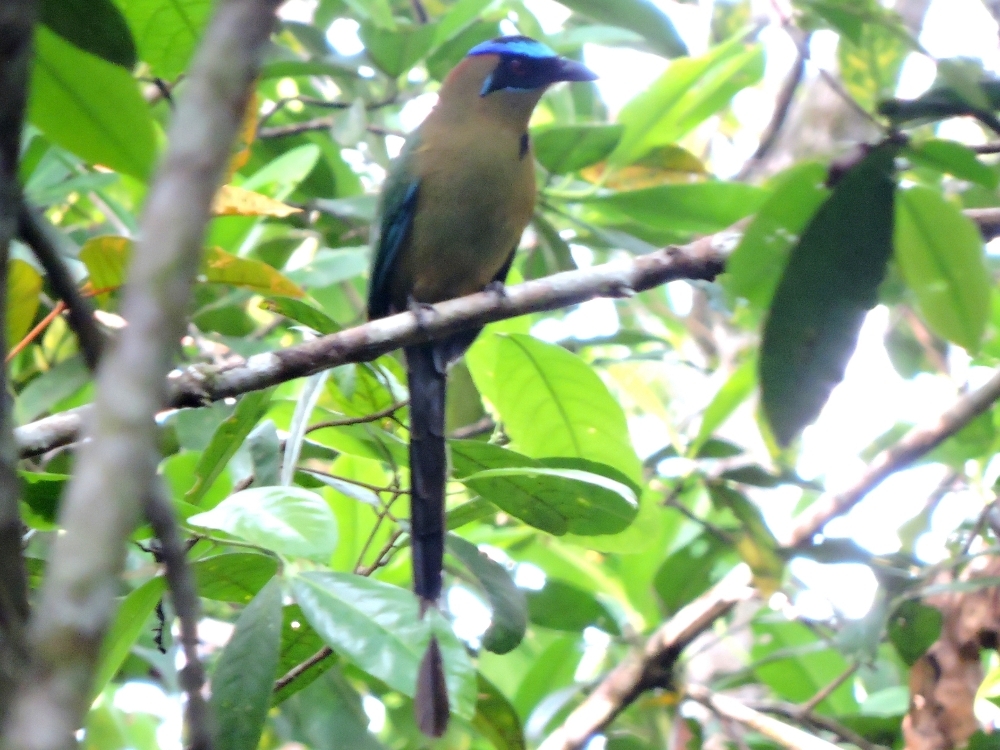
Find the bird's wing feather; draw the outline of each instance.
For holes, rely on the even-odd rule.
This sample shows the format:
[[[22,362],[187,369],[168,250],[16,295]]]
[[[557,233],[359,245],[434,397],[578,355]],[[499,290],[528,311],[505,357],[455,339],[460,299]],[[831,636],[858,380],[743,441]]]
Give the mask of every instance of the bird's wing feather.
[[[392,273],[410,233],[416,211],[419,192],[419,180],[408,176],[405,161],[395,174],[391,175],[385,185],[376,255],[371,270],[368,299],[368,319],[382,318],[390,313],[390,284]]]

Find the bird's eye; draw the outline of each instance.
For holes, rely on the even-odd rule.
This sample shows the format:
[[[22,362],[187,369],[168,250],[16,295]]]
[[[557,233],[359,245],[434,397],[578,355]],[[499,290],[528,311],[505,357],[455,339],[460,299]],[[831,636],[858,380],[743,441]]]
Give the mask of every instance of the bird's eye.
[[[526,66],[524,61],[515,58],[510,61],[509,66],[510,72],[518,76],[523,76],[526,72]]]

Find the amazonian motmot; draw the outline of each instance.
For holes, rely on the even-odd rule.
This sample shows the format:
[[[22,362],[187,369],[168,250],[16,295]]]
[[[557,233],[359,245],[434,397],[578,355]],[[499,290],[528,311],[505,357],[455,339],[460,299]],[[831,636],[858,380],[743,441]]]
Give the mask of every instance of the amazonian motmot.
[[[507,36],[479,44],[451,71],[440,89],[438,102],[421,126],[411,134],[391,167],[382,192],[376,249],[370,276],[368,316],[373,319],[476,292],[504,282],[522,233],[532,216],[535,199],[535,177],[532,150],[527,128],[533,110],[549,84],[561,81],[591,81],[597,77],[580,63],[558,56],[545,45],[524,36]],[[405,349],[410,399],[411,542],[414,590],[421,602],[421,614],[441,597],[445,526],[444,495],[447,472],[445,440],[445,396],[447,367],[467,349],[478,333],[476,329]],[[419,725],[426,734],[441,736],[448,724],[448,700],[439,646],[433,636],[419,671],[415,705]]]

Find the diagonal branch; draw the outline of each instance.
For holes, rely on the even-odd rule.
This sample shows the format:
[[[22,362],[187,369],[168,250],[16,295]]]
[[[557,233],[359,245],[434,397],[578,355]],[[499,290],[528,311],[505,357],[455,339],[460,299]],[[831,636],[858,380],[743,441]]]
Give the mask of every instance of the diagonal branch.
[[[153,490],[159,454],[154,416],[166,403],[166,377],[177,340],[182,336],[190,293],[197,271],[212,199],[222,179],[250,95],[263,48],[270,35],[278,0],[225,0],[217,5],[177,106],[169,134],[169,145],[149,192],[122,308],[129,325],[101,360],[95,402],[88,424],[89,441],[83,445],[59,514],[63,534],[55,539],[44,585],[31,622],[32,667],[15,698],[1,745],[8,750],[64,750],[76,746],[75,733],[83,722],[101,642],[109,624],[128,540],[139,520],[143,504]]]
[[[77,337],[85,362],[91,371],[96,370],[104,342],[103,337],[94,320],[93,307],[89,301],[81,295],[59,252],[55,232],[42,217],[26,205],[22,205],[19,216],[19,236],[31,249],[44,268],[49,282],[68,309],[68,320]]]
[[[455,332],[530,313],[557,309],[599,297],[623,297],[679,279],[712,279],[722,271],[729,250],[738,238],[738,229],[731,228],[681,246],[670,247],[626,262],[618,262],[562,273],[507,288],[502,296],[492,292],[482,292],[435,305],[432,313],[422,314],[420,321],[410,312],[385,318],[281,350],[257,355],[237,366],[221,367],[195,365],[172,374],[168,404],[175,407],[199,406],[217,400],[268,387],[345,363],[368,361],[399,348]],[[38,420],[14,431],[21,457],[33,456],[76,441],[90,407],[79,407]],[[966,211],[988,239],[992,227],[1000,232],[1000,207]]]
[[[549,737],[539,750],[579,750],[595,734],[603,730],[644,691],[661,684],[648,679],[648,674],[671,670],[683,647],[718,618],[727,614],[739,598],[734,597],[731,576],[744,575],[737,582],[748,581],[740,566],[707,592],[660,627],[648,641],[643,652],[628,659],[613,670]],[[856,484],[843,492],[823,496],[799,516],[787,542],[791,546],[806,544],[831,519],[846,512],[891,474],[907,467],[990,408],[1000,397],[1000,370],[986,384],[976,391],[964,395],[935,421],[927,425],[914,428],[895,445],[879,454]],[[694,630],[678,647],[665,634],[684,627]]]
[[[7,271],[10,242],[16,236],[21,193],[18,177],[18,162],[32,53],[32,28],[38,12],[37,0],[8,0],[0,4],[0,352],[6,352]],[[27,582],[22,551],[22,525],[18,506],[19,484],[16,472],[17,449],[12,430],[11,407],[5,369],[0,371],[0,687],[0,722],[6,714],[13,696],[12,686],[20,680],[27,662],[25,627],[28,616]]]
[[[412,312],[398,314],[282,349],[250,357],[243,365],[224,367],[197,365],[173,373],[169,379],[169,405],[176,407],[195,406],[265,388],[346,363],[369,361],[394,350],[462,330],[529,313],[557,309],[599,297],[627,297],[677,279],[713,279],[723,268],[727,246],[732,245],[732,233],[719,233],[680,247],[671,247],[625,262],[606,264],[587,269],[562,273],[504,289],[503,294],[483,292],[440,303],[418,317]],[[76,440],[88,406],[50,416],[20,428],[15,434],[23,456],[35,455]]]

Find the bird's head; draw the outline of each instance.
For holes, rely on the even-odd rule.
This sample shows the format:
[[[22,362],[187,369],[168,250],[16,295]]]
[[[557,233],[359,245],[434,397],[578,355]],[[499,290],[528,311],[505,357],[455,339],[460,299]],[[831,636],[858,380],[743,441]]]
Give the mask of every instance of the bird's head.
[[[480,91],[480,97],[487,97],[495,92],[508,90],[519,91],[542,90],[554,83],[564,81],[592,81],[598,77],[582,64],[560,56],[544,44],[525,36],[505,36],[474,46],[466,56],[470,58],[490,56],[497,58]]]
[[[509,121],[513,127],[523,130],[535,105],[548,86],[560,81],[591,81],[598,77],[581,63],[560,56],[544,44],[525,36],[506,36],[482,43],[472,48],[465,57],[452,71],[444,83],[440,96],[442,106],[448,107],[457,113],[476,111],[496,120]]]

